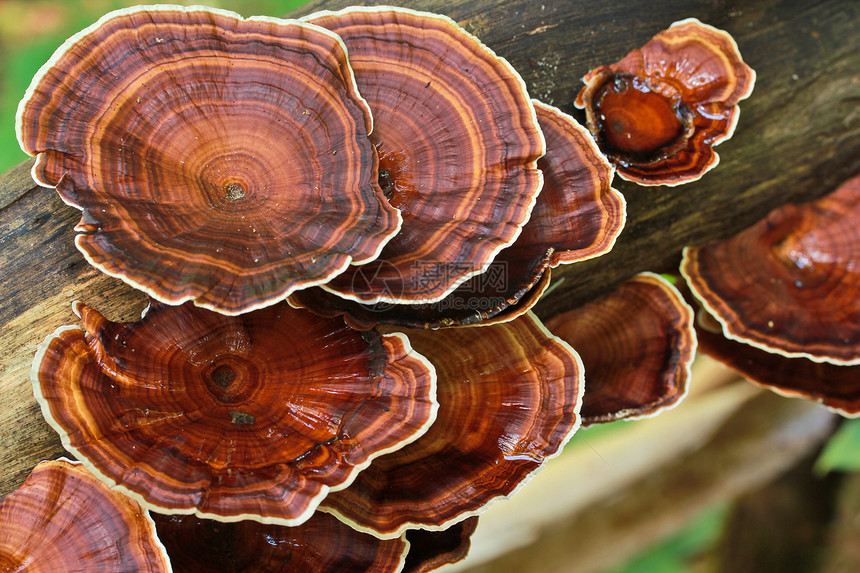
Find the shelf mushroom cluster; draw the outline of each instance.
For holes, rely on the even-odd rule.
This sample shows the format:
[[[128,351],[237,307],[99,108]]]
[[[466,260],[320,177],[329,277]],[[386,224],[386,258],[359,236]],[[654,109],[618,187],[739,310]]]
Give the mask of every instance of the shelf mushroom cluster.
[[[75,244],[92,265],[146,293],[151,301],[138,322],[115,323],[80,301],[72,305],[83,326],[61,326],[38,347],[30,376],[43,414],[87,472],[153,516],[144,529],[171,561],[152,570],[270,570],[427,571],[464,557],[479,513],[517,492],[586,423],[653,415],[678,403],[686,393],[696,341],[689,309],[673,287],[657,275],[639,275],[604,300],[556,318],[548,330],[530,310],[551,283],[551,269],[608,253],[625,224],[626,203],[611,184],[615,169],[586,129],[560,110],[529,98],[523,80],[510,65],[447,17],[393,7],[355,7],[294,20],[254,17],[203,7],[143,6],[115,11],[68,40],[38,72],[19,107],[16,128],[22,148],[35,157],[33,179],[82,212]],[[716,123],[730,131],[737,119],[736,101],[748,95],[755,75],[736,58],[722,66],[739,74],[728,86],[708,87],[681,123],[723,115]],[[674,39],[691,23],[682,23],[664,41],[696,50],[734,47],[717,30],[700,43]],[[621,354],[608,362],[592,334],[616,330]],[[635,362],[654,365],[647,375],[632,380],[622,366]],[[585,395],[584,369],[594,373],[594,391]]]
[[[860,417],[860,277],[858,273],[860,202],[860,176],[855,176],[824,197],[806,204],[790,204],[777,208],[756,224],[725,240],[684,250],[681,271],[700,306],[698,328],[703,350],[757,383],[783,394],[814,400],[847,417]]]
[[[151,303],[137,322],[115,323],[80,301],[72,305],[83,326],[61,326],[38,347],[30,377],[44,415],[88,473],[154,515],[160,547],[177,571],[255,564],[275,570],[286,561],[301,570],[427,571],[464,556],[479,513],[516,492],[578,429],[584,388],[582,361],[569,345],[549,332],[529,310],[549,282],[549,268],[601,255],[611,248],[625,221],[625,199],[610,186],[613,170],[582,127],[558,109],[532,101],[515,69],[446,17],[396,8],[357,8],[314,14],[301,21],[239,16],[219,9],[150,6],[118,10],[68,40],[38,72],[19,107],[16,126],[22,148],[36,157],[32,176],[82,213],[75,244],[91,264],[147,293]],[[199,543],[213,546],[211,564],[188,556]],[[482,329],[427,329],[477,323]]]

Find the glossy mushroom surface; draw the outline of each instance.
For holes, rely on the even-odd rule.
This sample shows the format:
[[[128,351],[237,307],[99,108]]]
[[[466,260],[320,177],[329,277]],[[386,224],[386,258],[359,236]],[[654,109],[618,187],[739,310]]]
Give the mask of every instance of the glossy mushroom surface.
[[[684,250],[681,271],[694,294],[712,316],[721,323],[726,337],[786,356],[845,365],[860,364],[860,212],[860,175],[850,180],[828,195],[806,204],[788,204],[774,210],[760,221],[731,238],[699,247],[689,247]]]
[[[109,488],[78,463],[65,459],[41,462],[19,488],[0,499],[0,571],[8,572],[53,573],[61,572],[84,573],[95,571],[131,571],[143,573],[169,573],[171,569],[166,552],[156,536],[155,526],[147,511],[141,508],[137,502]]]
[[[245,519],[291,526],[305,521],[330,489],[343,487],[375,457],[404,446],[425,432],[436,416],[435,371],[426,359],[412,350],[405,336],[353,331],[337,319],[325,320],[282,303],[232,318],[187,304],[176,308],[155,303],[138,323],[113,323],[81,303],[75,304],[85,328],[62,326],[40,345],[32,369],[34,392],[46,418],[60,435],[64,445],[101,477],[156,511],[171,514],[191,514],[226,521]]]
[[[435,364],[439,378],[439,416],[427,434],[397,452],[377,458],[347,489],[330,494],[319,508],[332,513],[357,528],[386,538],[399,536],[407,527],[439,531],[481,512],[496,501],[513,495],[547,460],[557,455],[578,427],[582,384],[582,370],[579,357],[566,343],[551,335],[531,312],[515,321],[486,327],[407,331],[416,349]]]
[[[690,367],[695,356],[696,338],[693,323],[693,312],[675,288],[665,279],[652,273],[641,273],[624,283],[606,296],[549,319],[546,324],[550,331],[566,341],[580,353],[585,369],[585,392],[581,414],[585,425],[652,416],[675,406],[686,396],[690,380]]]
[[[846,417],[860,417],[860,365],[845,366],[822,362],[815,362],[803,357],[791,358],[775,353],[765,351],[750,345],[726,338],[722,333],[719,323],[701,309],[697,316],[697,335],[700,350],[728,366],[753,382],[783,395],[815,401]]]
[[[18,109],[17,132],[22,149],[37,157],[32,176],[41,186],[56,187],[64,202],[83,211],[75,243],[92,265],[171,305],[188,301],[225,314],[236,314],[276,303],[295,290],[325,282],[352,264],[371,261],[399,228],[401,216],[386,200],[378,185],[377,160],[367,133],[373,128],[369,109],[356,87],[342,42],[331,32],[306,23],[262,17],[245,19],[231,12],[203,7],[147,6],[117,10],[68,40],[37,73]]]
[[[359,88],[372,110],[375,126],[370,136],[379,154],[380,183],[391,204],[403,212],[403,230],[384,247],[378,261],[350,270],[322,287],[341,297],[370,305],[377,302],[417,304],[441,299],[470,277],[485,270],[501,249],[513,243],[528,218],[543,180],[536,163],[545,150],[544,141],[522,78],[512,67],[447,17],[394,7],[352,7],[336,12],[320,12],[305,19],[338,33],[346,44]]]
[[[544,277],[549,268],[597,257],[611,250],[625,223],[626,203],[623,196],[610,186],[614,171],[586,131],[570,116],[551,106],[533,100],[539,122],[546,140],[547,152],[537,163],[544,175],[544,185],[529,219],[515,243],[501,251],[485,272],[472,277],[440,301],[416,305],[379,303],[372,305],[364,305],[337,297],[319,288],[301,290],[290,297],[290,303],[329,316],[343,313],[348,324],[356,328],[369,328],[379,323],[416,328],[436,328],[508,320],[525,313],[535,304],[549,279]]]
[[[550,267],[595,258],[611,250],[626,221],[626,203],[624,197],[611,186],[614,170],[584,128],[572,117],[557,108],[535,100],[534,104],[547,144],[547,154],[537,162],[544,175],[544,186],[531,217],[513,247],[534,253],[553,248]]]
[[[477,527],[478,517],[474,516],[441,531],[432,531],[417,529],[407,530],[405,536],[410,545],[402,573],[424,573],[438,569],[444,565],[456,563],[464,559],[468,554],[471,544],[471,536]]]
[[[332,516],[317,512],[306,522],[294,528],[246,520],[234,523],[226,523],[187,516],[153,514],[159,535],[170,557],[174,573],[392,573],[402,569],[408,545],[403,538],[384,540],[357,531],[342,523]]]
[[[719,158],[712,148],[733,135],[739,114],[738,102],[751,94],[755,81],[755,72],[743,62],[736,43],[729,34],[691,18],[675,23],[613,65],[596,67],[583,78],[585,85],[576,97],[575,106],[585,109],[589,128],[601,149],[616,167],[621,177],[643,185],[676,185],[695,180],[717,165]]]

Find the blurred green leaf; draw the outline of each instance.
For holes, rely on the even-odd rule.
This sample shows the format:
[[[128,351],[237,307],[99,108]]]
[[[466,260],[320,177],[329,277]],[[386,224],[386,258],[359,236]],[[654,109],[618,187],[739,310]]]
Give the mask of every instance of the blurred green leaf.
[[[707,510],[695,519],[681,532],[669,538],[620,567],[613,569],[609,573],[688,573],[702,569],[695,565],[715,544],[721,533],[724,520],[728,510],[728,505],[720,504]]]
[[[845,420],[828,441],[814,466],[816,473],[825,474],[831,471],[855,471],[860,470],[860,419]]]

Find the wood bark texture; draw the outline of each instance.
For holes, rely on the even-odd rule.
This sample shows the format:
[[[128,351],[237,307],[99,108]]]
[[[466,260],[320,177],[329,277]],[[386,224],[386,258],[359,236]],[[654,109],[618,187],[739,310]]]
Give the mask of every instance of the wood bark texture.
[[[540,304],[537,311],[544,317],[572,308],[605,292],[639,271],[675,271],[682,247],[728,236],[753,223],[779,204],[811,200],[834,189],[860,169],[860,6],[853,0],[818,2],[748,0],[730,1],[559,0],[555,2],[474,0],[459,2],[438,0],[402,1],[405,6],[449,15],[512,63],[523,76],[533,96],[583,119],[571,106],[583,75],[596,65],[613,63],[677,20],[692,17],[732,33],[746,62],[756,70],[759,79],[751,98],[742,102],[739,124],[733,138],[717,147],[721,163],[699,181],[677,187],[645,188],[616,179],[615,185],[628,200],[628,222],[614,250],[604,257],[559,269],[552,277],[560,284]],[[29,178],[29,161],[0,176],[0,279],[3,295],[0,312],[0,496],[17,487],[38,461],[63,453],[57,435],[44,422],[32,394],[28,371],[37,345],[60,325],[76,323],[70,303],[79,298],[114,320],[134,320],[146,303],[142,295],[118,280],[103,275],[87,264],[72,242],[80,212],[63,204],[54,190],[36,187]],[[342,1],[318,1],[305,6],[297,15],[348,5]]]

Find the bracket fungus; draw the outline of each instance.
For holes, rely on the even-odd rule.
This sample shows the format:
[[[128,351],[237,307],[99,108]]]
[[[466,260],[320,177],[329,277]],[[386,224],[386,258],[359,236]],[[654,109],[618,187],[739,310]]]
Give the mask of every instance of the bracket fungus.
[[[478,328],[407,331],[416,349],[435,363],[439,378],[439,415],[429,431],[410,445],[375,460],[348,488],[330,494],[319,507],[358,529],[385,538],[397,537],[406,529],[442,530],[486,510],[494,502],[514,495],[550,458],[555,457],[580,425],[579,412],[583,388],[581,362],[575,351],[548,331],[531,312],[511,322]]]
[[[232,12],[205,7],[143,6],[114,11],[66,41],[37,73],[19,106],[16,127],[21,148],[37,158],[32,173],[37,184],[56,188],[64,202],[83,211],[75,243],[91,264],[166,303],[176,305],[187,301],[226,314],[237,314],[276,303],[295,290],[326,282],[351,265],[373,260],[400,228],[401,218],[379,189],[376,154],[367,135],[373,126],[370,111],[357,89],[343,44],[335,34],[308,23],[264,17],[243,18]]]
[[[384,540],[356,531],[328,514],[318,512],[300,526],[288,527],[246,520],[234,523],[225,523],[184,515],[153,515],[159,535],[170,557],[174,573],[232,573],[241,572],[272,573],[310,572],[319,573],[391,573],[402,570],[409,545],[404,538]]]
[[[614,170],[597,147],[587,131],[571,117],[555,107],[532,100],[546,141],[547,153],[537,161],[544,176],[544,184],[527,223],[514,243],[500,252],[485,272],[474,276],[440,301],[418,305],[392,304],[364,305],[336,297],[319,288],[308,289],[292,294],[289,303],[329,316],[343,315],[348,324],[355,328],[365,329],[381,323],[414,328],[433,328],[479,324],[510,320],[528,311],[537,301],[549,282],[549,268],[594,258],[611,250],[626,221],[626,203],[623,195],[611,187]]]
[[[547,328],[580,352],[584,366],[586,383],[582,409],[583,425],[654,416],[677,405],[687,394],[697,342],[693,322],[693,312],[681,295],[667,280],[653,273],[639,273],[607,295],[570,311],[555,316],[546,322]]]
[[[154,303],[138,323],[114,323],[79,302],[74,307],[85,327],[62,326],[39,346],[31,371],[34,392],[46,419],[59,434],[66,449],[74,453],[96,474],[158,513],[189,514],[225,521],[248,519],[291,526],[306,521],[329,490],[345,487],[375,457],[399,448],[423,435],[437,414],[435,370],[424,357],[413,351],[404,335],[354,332],[337,319],[323,319],[282,303],[232,318],[187,304],[175,307]]]
[[[384,247],[379,259],[336,277],[321,287],[348,300],[369,304],[380,302],[414,304],[438,301],[470,277],[485,271],[498,252],[516,239],[529,216],[542,184],[542,176],[536,165],[546,146],[523,80],[511,65],[445,16],[392,7],[352,7],[336,12],[319,12],[303,19],[334,31],[344,39],[361,93],[366,99],[374,115],[374,130],[370,135],[379,155],[381,181],[391,204],[401,210],[404,219],[401,232]]]
[[[843,365],[860,364],[860,240],[860,176],[856,176],[826,196],[805,204],[788,204],[771,211],[765,218],[730,238],[699,247],[684,248],[681,271],[694,295],[720,324],[726,337],[781,355]]]
[[[616,167],[622,178],[644,185],[676,185],[695,180],[717,165],[719,159],[712,147],[731,137],[739,117],[738,102],[752,94],[756,72],[743,62],[736,43],[729,34],[690,18],[673,24],[617,63],[592,69],[583,79],[585,85],[576,97],[575,106],[585,109],[588,126],[602,150]]]
[[[95,477],[79,463],[64,459],[39,463],[21,486],[0,500],[0,571],[25,571],[37,573],[108,571],[150,573],[168,573],[172,570],[165,549],[156,536],[155,525],[149,514],[133,500],[110,488]]]
[[[827,408],[845,417],[860,417],[860,365],[839,365],[826,362],[815,362],[803,357],[790,358],[724,337],[720,324],[701,308],[697,315],[697,335],[700,350],[731,368],[752,382],[788,397],[796,397],[818,402]]]

